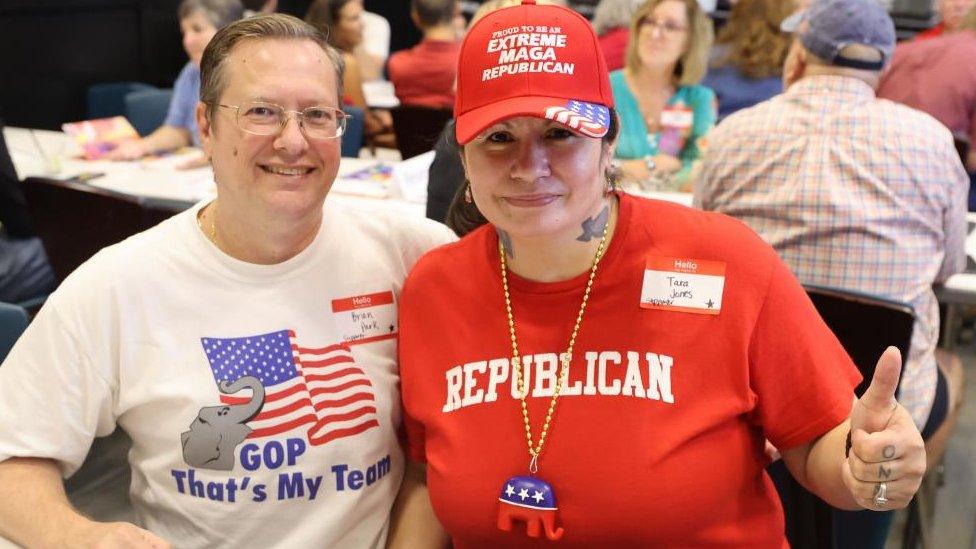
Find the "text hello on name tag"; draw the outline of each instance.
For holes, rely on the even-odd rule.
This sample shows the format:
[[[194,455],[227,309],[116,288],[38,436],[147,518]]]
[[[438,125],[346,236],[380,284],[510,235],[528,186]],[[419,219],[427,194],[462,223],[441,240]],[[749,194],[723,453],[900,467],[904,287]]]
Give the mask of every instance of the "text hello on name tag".
[[[647,259],[642,286],[640,306],[643,308],[692,313],[718,315],[721,309],[726,267],[725,262],[665,257],[652,257]]]
[[[335,324],[342,341],[350,345],[366,343],[395,338],[398,332],[397,321],[397,313],[392,291],[377,293],[332,300],[331,305]]]

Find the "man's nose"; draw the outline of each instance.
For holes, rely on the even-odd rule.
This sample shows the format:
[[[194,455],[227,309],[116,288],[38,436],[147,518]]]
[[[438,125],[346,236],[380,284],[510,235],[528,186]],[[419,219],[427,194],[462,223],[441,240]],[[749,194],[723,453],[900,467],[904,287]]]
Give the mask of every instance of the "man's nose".
[[[285,119],[283,125],[275,139],[275,147],[280,150],[293,154],[301,154],[308,146],[308,142],[301,127],[299,116],[295,113],[284,113]]]

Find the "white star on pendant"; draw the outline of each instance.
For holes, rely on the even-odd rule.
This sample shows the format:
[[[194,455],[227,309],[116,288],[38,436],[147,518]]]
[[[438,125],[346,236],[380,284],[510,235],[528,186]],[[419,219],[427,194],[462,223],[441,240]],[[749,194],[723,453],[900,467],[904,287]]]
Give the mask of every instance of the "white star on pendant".
[[[539,491],[535,491],[535,494],[531,497],[535,500],[537,504],[541,502],[544,498],[541,492]]]
[[[520,490],[518,495],[520,499],[524,501],[528,496],[528,490],[524,488]]]
[[[506,488],[505,493],[508,497],[512,497],[513,496],[515,492],[514,487],[509,484]]]

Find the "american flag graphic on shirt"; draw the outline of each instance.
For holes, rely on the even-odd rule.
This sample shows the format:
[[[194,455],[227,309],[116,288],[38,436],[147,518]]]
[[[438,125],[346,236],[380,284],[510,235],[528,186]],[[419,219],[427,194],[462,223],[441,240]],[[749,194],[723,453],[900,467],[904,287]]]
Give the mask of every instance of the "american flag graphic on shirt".
[[[201,342],[216,382],[232,382],[243,376],[254,376],[260,380],[266,391],[264,406],[258,415],[247,424],[253,430],[247,438],[272,437],[301,427],[311,445],[320,445],[341,438],[355,435],[379,426],[373,389],[370,379],[356,363],[348,346],[339,344],[318,348],[300,347],[292,330],[282,330],[261,335],[235,338],[202,338]],[[221,403],[229,405],[247,403],[251,395],[235,396],[220,394]]]

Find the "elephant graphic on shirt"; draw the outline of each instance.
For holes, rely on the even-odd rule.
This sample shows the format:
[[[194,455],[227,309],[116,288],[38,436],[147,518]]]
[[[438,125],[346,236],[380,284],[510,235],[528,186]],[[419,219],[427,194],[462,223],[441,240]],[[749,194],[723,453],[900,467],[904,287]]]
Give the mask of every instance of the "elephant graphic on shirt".
[[[564,532],[563,528],[555,525],[557,508],[555,495],[548,483],[532,476],[515,476],[506,481],[499,498],[498,528],[507,532],[512,531],[512,520],[518,520],[526,523],[526,532],[529,537],[537,538],[543,530],[548,539],[554,541],[560,539]]]
[[[189,426],[189,430],[181,434],[184,461],[191,466],[206,469],[227,471],[232,470],[235,464],[235,449],[253,430],[245,424],[261,412],[265,398],[265,390],[258,378],[251,376],[244,376],[231,383],[224,381],[218,383],[218,389],[225,394],[233,394],[245,389],[252,389],[252,398],[244,404],[211,406],[201,408],[197,416]]]

